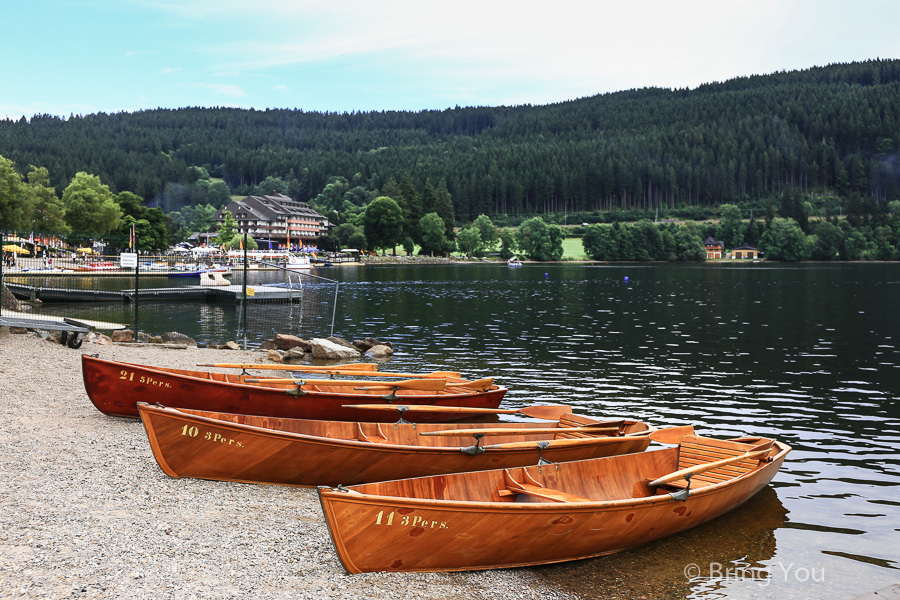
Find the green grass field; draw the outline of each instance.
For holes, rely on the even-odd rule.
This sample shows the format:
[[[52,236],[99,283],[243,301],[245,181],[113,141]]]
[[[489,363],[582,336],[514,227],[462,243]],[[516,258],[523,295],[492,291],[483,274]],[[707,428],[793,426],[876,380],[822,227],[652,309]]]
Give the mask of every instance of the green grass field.
[[[563,259],[589,260],[584,251],[581,238],[576,238],[566,237],[563,242]]]

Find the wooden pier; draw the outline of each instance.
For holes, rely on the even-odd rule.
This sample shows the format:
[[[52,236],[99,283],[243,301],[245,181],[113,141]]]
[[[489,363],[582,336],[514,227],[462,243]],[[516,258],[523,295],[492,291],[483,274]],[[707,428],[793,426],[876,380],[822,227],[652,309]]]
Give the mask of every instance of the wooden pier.
[[[37,300],[50,303],[75,302],[133,302],[138,293],[141,301],[192,301],[236,303],[243,300],[243,286],[234,284],[221,286],[194,286],[159,288],[139,288],[137,293],[134,288],[118,290],[103,290],[79,288],[37,286],[7,281],[6,286],[17,298],[30,301]],[[261,302],[284,301],[299,302],[302,294],[302,289],[265,284],[267,285],[247,285],[247,300],[253,302]]]

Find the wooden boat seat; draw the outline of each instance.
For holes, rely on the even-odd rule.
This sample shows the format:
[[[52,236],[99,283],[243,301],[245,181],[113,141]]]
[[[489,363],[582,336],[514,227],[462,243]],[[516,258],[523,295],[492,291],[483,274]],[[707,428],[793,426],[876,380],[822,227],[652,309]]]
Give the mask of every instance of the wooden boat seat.
[[[678,470],[737,456],[753,451],[763,449],[772,445],[771,440],[765,440],[759,444],[751,444],[689,435],[684,437],[680,445],[679,454]],[[693,475],[690,481],[692,489],[709,486],[733,479],[757,468],[760,463],[758,458],[751,458]],[[683,479],[664,484],[663,488],[682,489],[687,487],[687,481]]]
[[[456,383],[452,383],[448,385],[448,388],[458,393],[465,389],[480,392],[489,391],[493,386],[493,378],[484,378],[481,379]]]
[[[522,470],[523,482],[516,481],[508,469],[504,469],[504,477],[506,488],[498,491],[501,499],[508,496],[514,496],[525,495],[555,502],[592,502],[589,498],[584,497],[558,490],[545,487],[530,476],[524,468]]]
[[[576,414],[569,414],[562,416],[559,420],[559,426],[560,432],[555,435],[554,439],[566,439],[583,438],[603,436],[616,436],[620,434],[625,424],[624,420],[597,422],[596,420]],[[592,432],[565,432],[565,428],[575,428],[577,427],[591,427]]]

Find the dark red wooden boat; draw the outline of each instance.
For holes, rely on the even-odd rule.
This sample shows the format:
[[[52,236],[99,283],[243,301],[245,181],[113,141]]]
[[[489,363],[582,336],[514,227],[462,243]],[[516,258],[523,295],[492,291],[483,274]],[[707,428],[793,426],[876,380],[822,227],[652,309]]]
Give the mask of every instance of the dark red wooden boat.
[[[393,382],[385,381],[381,388],[358,389],[337,384],[309,383],[300,386],[289,383],[245,383],[249,376],[157,367],[101,359],[90,355],[82,355],[82,371],[86,391],[93,404],[103,413],[112,416],[138,418],[137,401],[189,409],[262,416],[339,421],[392,422],[398,420],[398,412],[347,407],[354,404],[375,404],[430,405],[442,407],[497,408],[507,390],[487,380],[456,382],[442,390],[391,389]],[[460,413],[410,411],[403,416],[407,421],[424,422],[442,422],[471,418],[472,414]]]

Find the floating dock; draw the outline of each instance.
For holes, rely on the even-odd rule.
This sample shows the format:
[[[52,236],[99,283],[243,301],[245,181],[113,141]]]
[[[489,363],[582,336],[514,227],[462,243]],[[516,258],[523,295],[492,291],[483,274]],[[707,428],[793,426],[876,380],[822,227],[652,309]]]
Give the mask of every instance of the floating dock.
[[[31,301],[38,300],[45,302],[133,302],[137,293],[134,288],[118,290],[106,290],[37,286],[6,281],[6,286],[17,298]],[[139,298],[143,301],[180,301],[239,302],[243,301],[243,286],[234,284],[213,286],[193,286],[162,288],[139,288]],[[266,284],[264,285],[247,285],[247,300],[253,302],[261,302],[284,301],[299,302],[302,294],[301,288]]]

